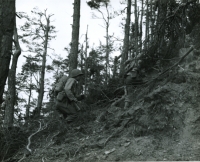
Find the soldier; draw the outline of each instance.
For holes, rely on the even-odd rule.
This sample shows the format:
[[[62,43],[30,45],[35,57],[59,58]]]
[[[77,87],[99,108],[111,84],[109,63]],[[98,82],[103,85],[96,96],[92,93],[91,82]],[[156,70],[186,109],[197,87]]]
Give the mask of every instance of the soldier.
[[[138,85],[143,84],[143,80],[141,79],[139,74],[140,64],[142,62],[138,61],[137,64],[132,60],[126,60],[128,61],[124,64],[126,65],[125,72],[126,70],[124,77],[124,81],[125,87],[124,85],[125,97],[125,104],[124,109],[127,109],[130,105],[131,101],[131,97],[130,95],[133,90],[133,87],[134,89],[136,85]]]
[[[56,99],[56,108],[59,112],[63,114],[63,117],[67,120],[65,121],[72,122],[76,117],[77,119],[77,114],[79,110],[80,112],[80,107],[78,104],[83,98],[84,100],[84,95],[80,95],[79,92],[80,92],[79,90],[78,83],[81,81],[83,74],[80,70],[76,69],[73,69],[71,73],[71,77],[66,78],[67,77],[65,76],[62,77],[66,77],[64,78],[60,78],[62,84],[65,80],[64,86],[62,91],[57,93]],[[56,93],[58,92],[54,92]],[[55,88],[56,90],[56,87]]]
[[[133,68],[130,72],[126,73],[124,77],[125,78],[124,83],[125,81],[125,89],[124,87],[125,95],[125,104],[124,109],[127,109],[130,105],[131,101],[130,94],[132,87],[132,83],[133,85],[134,80],[136,80],[138,73],[137,69],[135,68]]]

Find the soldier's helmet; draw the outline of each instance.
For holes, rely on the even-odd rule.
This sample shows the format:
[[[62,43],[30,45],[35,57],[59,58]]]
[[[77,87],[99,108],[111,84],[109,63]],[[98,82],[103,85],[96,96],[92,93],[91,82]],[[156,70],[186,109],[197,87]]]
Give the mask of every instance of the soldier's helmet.
[[[80,76],[78,75],[83,75],[83,74],[80,70],[76,69],[74,69],[71,71],[71,75],[72,79],[74,77]]]

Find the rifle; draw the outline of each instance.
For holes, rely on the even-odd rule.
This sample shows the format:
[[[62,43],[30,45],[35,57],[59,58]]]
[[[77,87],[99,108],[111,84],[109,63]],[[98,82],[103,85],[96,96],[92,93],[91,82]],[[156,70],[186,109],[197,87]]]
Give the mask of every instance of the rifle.
[[[74,104],[75,106],[78,111],[82,110],[86,110],[86,107],[90,108],[91,110],[90,105],[89,107],[86,103],[82,102],[74,102]],[[79,105],[80,104],[82,105]]]
[[[80,111],[81,109],[77,103],[75,102],[74,101],[75,108],[76,106],[77,111]]]

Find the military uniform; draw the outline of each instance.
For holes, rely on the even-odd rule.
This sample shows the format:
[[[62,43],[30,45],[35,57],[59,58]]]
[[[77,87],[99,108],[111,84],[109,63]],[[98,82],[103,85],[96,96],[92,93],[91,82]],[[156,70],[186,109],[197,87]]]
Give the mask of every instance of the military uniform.
[[[73,121],[77,116],[78,111],[80,111],[80,108],[77,103],[85,97],[83,95],[79,95],[79,91],[78,82],[76,79],[77,76],[82,75],[82,73],[78,71],[78,72],[76,71],[77,69],[74,70],[78,73],[73,75],[73,71],[72,73],[72,77],[70,79],[69,77],[66,83],[65,82],[64,90],[61,92],[59,92],[56,98],[56,108],[61,114],[62,112],[64,119],[65,117],[67,121]]]
[[[124,77],[125,77],[124,81],[125,85],[124,87],[125,95],[125,104],[124,109],[127,109],[130,105],[131,101],[130,94],[132,92],[134,81],[136,81],[138,74],[138,72],[136,68],[133,68],[130,72],[126,73]]]

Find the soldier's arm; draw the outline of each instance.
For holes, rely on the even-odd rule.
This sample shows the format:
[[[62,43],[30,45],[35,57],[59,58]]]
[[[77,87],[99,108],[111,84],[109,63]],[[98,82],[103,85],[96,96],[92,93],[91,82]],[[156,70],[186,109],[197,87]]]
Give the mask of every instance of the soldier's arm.
[[[65,88],[64,89],[66,94],[70,101],[74,101],[77,102],[77,99],[73,93],[72,88],[73,90],[73,85],[76,84],[76,80],[73,78],[69,78],[66,84],[65,83]]]

